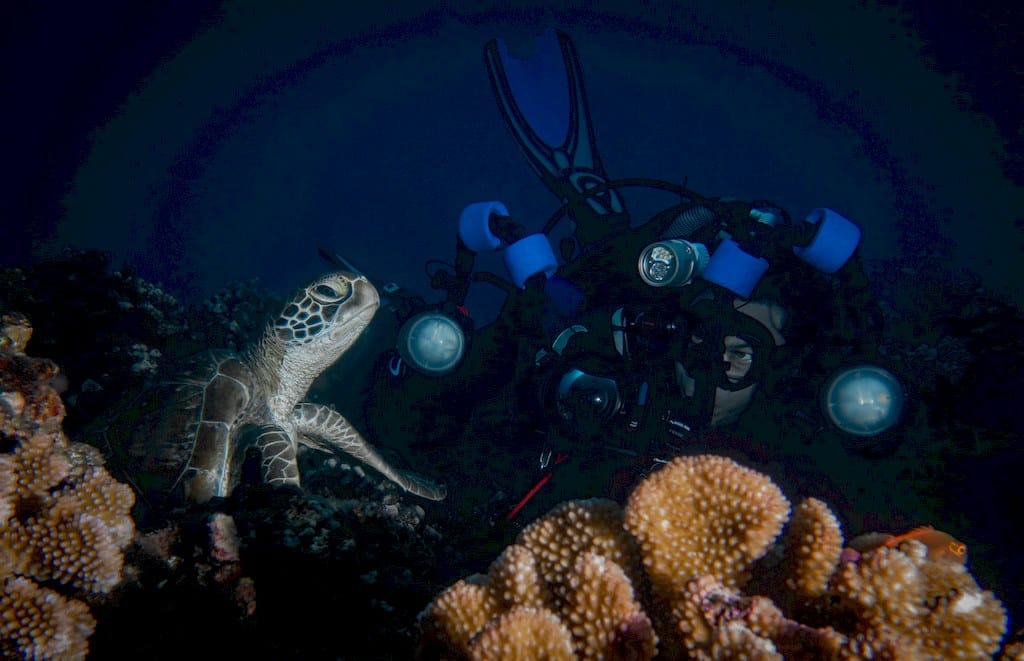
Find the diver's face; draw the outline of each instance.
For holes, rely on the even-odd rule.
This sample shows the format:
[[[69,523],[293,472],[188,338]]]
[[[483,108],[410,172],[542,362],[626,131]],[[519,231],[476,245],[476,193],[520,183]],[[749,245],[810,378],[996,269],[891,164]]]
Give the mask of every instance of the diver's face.
[[[740,337],[729,335],[723,339],[724,349],[723,360],[726,364],[726,376],[731,383],[737,383],[746,376],[751,367],[754,355],[753,349],[746,340]]]

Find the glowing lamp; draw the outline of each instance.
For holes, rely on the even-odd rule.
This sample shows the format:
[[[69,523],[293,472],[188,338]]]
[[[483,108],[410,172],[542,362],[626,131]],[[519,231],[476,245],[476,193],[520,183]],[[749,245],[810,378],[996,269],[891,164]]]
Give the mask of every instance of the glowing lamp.
[[[821,394],[821,404],[826,417],[841,431],[856,436],[869,437],[878,435],[892,428],[899,420],[905,400],[902,386],[893,374],[878,366],[864,364],[843,370],[832,376],[826,384]]]
[[[466,342],[464,333],[456,321],[447,315],[437,311],[427,311],[414,316],[403,325],[398,336],[398,350],[403,359],[416,370],[428,375],[437,376],[448,374],[456,368],[464,355]]]

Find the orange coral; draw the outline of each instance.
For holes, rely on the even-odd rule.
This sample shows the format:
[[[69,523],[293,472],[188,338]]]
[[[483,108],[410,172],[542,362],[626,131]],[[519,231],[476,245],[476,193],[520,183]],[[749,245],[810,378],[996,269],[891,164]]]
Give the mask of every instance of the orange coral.
[[[711,574],[729,586],[741,586],[746,582],[752,563],[766,552],[779,534],[789,515],[790,505],[778,487],[766,476],[744,467],[726,458],[712,455],[679,457],[643,481],[631,494],[625,508],[625,527],[640,543],[645,567],[656,591],[665,596],[680,594],[689,579]]]
[[[467,652],[472,639],[491,620],[499,616],[503,611],[495,594],[478,576],[456,582],[445,590],[420,614],[419,621],[421,632],[420,655],[427,659],[457,651]]]
[[[95,621],[84,603],[63,596],[51,590],[40,587],[29,579],[22,577],[9,577],[4,579],[0,596],[0,650],[4,657],[37,659],[60,658],[84,658],[88,649],[88,639],[95,627]]]
[[[516,541],[492,563],[486,576],[475,576],[454,583],[420,614],[421,640],[420,657],[429,658],[454,654],[474,659],[587,658],[653,658],[658,639],[633,590],[631,575],[639,577],[636,546],[622,527],[622,509],[611,500],[593,499],[563,503],[522,531]]]
[[[963,565],[928,557],[928,549],[920,542],[910,540],[896,549],[882,547],[866,553],[858,562],[844,563],[832,578],[829,591],[839,612],[848,611],[855,614],[857,623],[851,648],[859,655],[877,654],[895,645],[919,657],[939,659],[951,658],[988,659],[997,651],[1006,626],[1006,613],[1001,603],[991,592],[981,590]]]
[[[545,609],[534,609],[526,607],[517,607],[489,622],[471,644],[469,651],[470,658],[476,661],[510,661],[536,659],[544,659],[554,661],[570,661],[578,657],[573,654],[571,634],[555,614]]]
[[[587,552],[578,557],[574,569],[573,588],[563,612],[576,642],[574,646],[578,656],[582,658],[651,658],[656,654],[658,638],[648,617],[634,594],[633,585],[619,565],[603,556],[592,552]]]
[[[83,658],[95,623],[85,603],[36,584],[33,580],[48,581],[66,586],[70,592],[99,593],[108,591],[120,581],[123,564],[122,548],[132,540],[135,525],[129,514],[135,499],[130,488],[114,480],[102,465],[101,455],[92,447],[68,442],[60,428],[65,410],[59,396],[50,384],[59,372],[53,362],[27,357],[21,352],[32,330],[22,318],[4,316],[0,345],[0,433],[5,444],[14,450],[0,456],[0,577],[3,581],[0,603],[4,617],[0,622],[0,648],[11,654],[31,658]]]
[[[561,600],[566,597],[576,557],[585,552],[597,553],[620,565],[634,581],[639,577],[638,566],[639,557],[635,542],[624,529],[622,508],[612,500],[595,498],[586,500],[568,501],[556,506],[544,516],[523,528],[517,541],[531,551],[536,558],[541,576]]]
[[[787,586],[802,597],[816,597],[825,593],[829,579],[838,565],[843,545],[843,538],[838,520],[825,503],[813,498],[807,498],[797,506],[785,537],[785,545],[787,549]]]
[[[596,499],[563,503],[527,527],[483,575],[457,582],[430,603],[421,616],[422,658],[564,658],[565,630],[570,634],[574,658],[644,659],[653,657],[711,659],[846,658],[986,659],[996,652],[1006,626],[1006,612],[992,593],[980,589],[963,565],[929,557],[923,544],[911,541],[894,548],[881,547],[839,564],[843,540],[836,517],[823,502],[808,498],[799,505],[786,535],[785,557],[757,563],[771,547],[789,513],[789,503],[769,478],[725,458],[706,456],[679,458],[641,483],[630,497],[624,511],[611,501]],[[745,586],[761,586],[793,612],[784,612],[770,597],[739,592]],[[640,572],[635,543],[640,543],[645,573]]]
[[[488,578],[492,593],[496,596],[504,608],[519,606],[538,608],[548,608],[553,606],[553,598],[547,584],[540,575],[536,557],[526,546],[519,544],[511,544],[502,552],[489,569]]]
[[[1005,646],[1000,656],[1000,661],[1024,661],[1024,641],[1016,641]]]
[[[19,313],[8,313],[0,317],[0,350],[19,354],[23,353],[32,334],[32,327],[27,317]]]

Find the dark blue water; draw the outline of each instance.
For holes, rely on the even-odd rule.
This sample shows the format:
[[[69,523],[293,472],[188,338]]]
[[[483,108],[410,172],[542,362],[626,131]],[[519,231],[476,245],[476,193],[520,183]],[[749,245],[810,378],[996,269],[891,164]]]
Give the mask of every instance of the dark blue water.
[[[775,200],[797,216],[826,203],[865,225],[865,256],[888,256],[907,243],[929,241],[954,263],[975,268],[1004,292],[1015,290],[1005,272],[1021,249],[1019,189],[1005,177],[1000,136],[991,118],[972,110],[969,83],[936,71],[936,60],[924,57],[943,40],[916,32],[910,18],[886,10],[812,14],[769,12],[598,10],[437,11],[408,7],[385,19],[370,11],[298,9],[283,13],[227,3],[183,10],[117,7],[97,16],[82,9],[31,13],[9,27],[7,119],[12,135],[3,203],[13,232],[3,244],[6,261],[71,245],[100,248],[185,297],[202,296],[233,280],[260,277],[270,287],[288,290],[319,269],[313,248],[320,241],[408,287],[426,289],[419,260],[402,258],[412,246],[422,256],[450,257],[454,220],[464,204],[480,199],[503,199],[520,219],[546,218],[554,202],[519,157],[493,103],[481,57],[483,43],[497,35],[526,51],[538,29],[552,25],[569,31],[581,52],[599,145],[610,175],[684,179],[703,193]]]

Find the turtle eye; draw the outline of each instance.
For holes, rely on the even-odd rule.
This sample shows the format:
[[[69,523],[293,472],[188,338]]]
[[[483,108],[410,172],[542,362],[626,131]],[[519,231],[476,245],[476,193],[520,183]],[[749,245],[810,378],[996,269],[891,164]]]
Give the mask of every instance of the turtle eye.
[[[351,287],[339,288],[329,283],[319,283],[310,290],[311,295],[320,303],[336,303],[348,297],[351,291]]]

